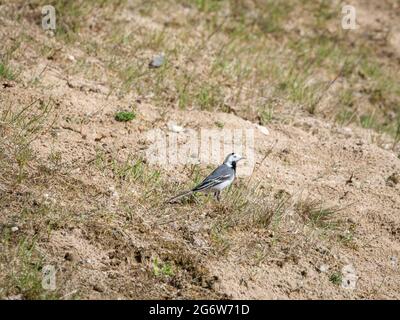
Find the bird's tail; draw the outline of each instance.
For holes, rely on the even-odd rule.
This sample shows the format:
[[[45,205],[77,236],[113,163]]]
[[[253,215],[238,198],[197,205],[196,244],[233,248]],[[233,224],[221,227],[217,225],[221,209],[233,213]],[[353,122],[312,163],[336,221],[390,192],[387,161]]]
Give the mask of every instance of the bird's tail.
[[[196,191],[190,190],[183,192],[172,198],[166,201],[168,203],[174,203],[178,200],[195,192]]]

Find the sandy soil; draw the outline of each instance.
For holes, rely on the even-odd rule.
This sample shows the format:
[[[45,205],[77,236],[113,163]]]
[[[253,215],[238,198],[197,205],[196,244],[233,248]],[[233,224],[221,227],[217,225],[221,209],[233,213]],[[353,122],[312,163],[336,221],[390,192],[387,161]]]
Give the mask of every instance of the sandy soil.
[[[48,226],[46,219],[57,222],[46,234],[39,237],[37,248],[47,264],[57,265],[58,297],[91,299],[106,298],[167,298],[300,299],[400,299],[400,183],[400,159],[391,146],[389,137],[355,126],[344,127],[322,118],[300,114],[287,122],[273,122],[267,125],[268,132],[261,131],[255,122],[244,119],[232,113],[171,108],[166,112],[155,107],[144,98],[131,94],[121,97],[113,93],[107,84],[77,75],[65,77],[63,70],[76,64],[77,57],[87,55],[77,47],[62,46],[55,38],[46,36],[39,27],[27,21],[17,24],[2,16],[0,36],[8,44],[22,27],[37,40],[59,45],[60,49],[52,59],[41,56],[29,42],[23,43],[22,55],[12,62],[22,70],[18,81],[2,80],[0,84],[1,109],[8,105],[23,106],[36,99],[55,102],[47,123],[51,125],[32,142],[36,162],[54,173],[47,175],[40,173],[40,166],[33,165],[31,181],[11,189],[13,204],[0,217],[1,225],[17,224],[20,232],[30,236],[38,229]],[[188,130],[216,129],[215,122],[224,123],[224,129],[254,129],[254,153],[256,164],[251,181],[266,198],[257,205],[257,197],[248,197],[248,208],[237,214],[227,195],[221,205],[210,200],[199,205],[195,202],[167,206],[157,203],[156,208],[142,199],[144,190],[161,201],[188,184],[188,167],[183,165],[160,166],[150,164],[148,168],[160,170],[163,181],[171,181],[172,187],[152,186],[150,182],[125,183],[95,165],[100,152],[110,159],[125,161],[130,157],[146,159],[146,151],[151,147],[145,137],[148,131],[157,128],[171,135],[168,125],[172,122]],[[324,206],[340,208],[333,218],[341,223],[338,229],[313,228],[299,213],[298,204],[309,199],[320,201]],[[265,226],[254,221],[253,209],[259,205],[266,207],[284,193],[288,198],[285,209],[274,223],[279,223],[279,227]],[[48,218],[25,220],[19,217],[22,204],[34,201],[54,209]],[[115,121],[114,114],[133,105],[137,118],[124,124]],[[155,261],[171,262],[175,275],[162,277],[155,275]],[[246,190],[250,177],[245,175],[239,165],[235,189]],[[62,156],[56,166],[49,159],[55,154]],[[398,37],[393,34],[393,50],[398,51]],[[180,144],[187,140],[187,131],[179,134]],[[40,77],[40,85],[32,85],[32,78]],[[336,272],[342,274],[337,284],[333,283]],[[14,204],[15,198],[22,197],[18,204]],[[209,168],[201,166],[203,175]]]

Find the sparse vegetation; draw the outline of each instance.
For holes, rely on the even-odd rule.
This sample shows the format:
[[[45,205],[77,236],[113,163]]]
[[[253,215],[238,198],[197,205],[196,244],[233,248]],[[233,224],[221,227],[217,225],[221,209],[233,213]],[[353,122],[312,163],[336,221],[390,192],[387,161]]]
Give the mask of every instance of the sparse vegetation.
[[[155,259],[153,263],[153,267],[154,275],[158,277],[160,276],[164,276],[169,277],[174,275],[173,269],[170,263],[166,262],[167,263],[161,263],[157,260],[159,259]]]
[[[135,119],[136,116],[134,112],[128,111],[120,111],[115,114],[115,120],[119,121],[120,122],[127,122],[132,120]]]
[[[294,5],[284,1],[189,0],[145,1],[32,1],[28,6],[19,0],[2,4],[2,45],[0,55],[0,298],[34,299],[111,298],[143,299],[206,298],[350,298],[399,297],[396,286],[387,286],[381,279],[396,279],[395,269],[385,264],[372,265],[396,254],[399,221],[397,216],[400,128],[400,71],[397,61],[399,48],[389,40],[397,30],[388,29],[383,19],[349,32],[340,28],[340,7],[333,2],[303,0]],[[167,146],[173,145],[167,123],[171,120],[185,126],[176,143],[180,147],[189,139],[187,131],[213,128],[217,132],[240,128],[253,129],[254,143],[249,150],[255,154],[254,171],[243,177],[244,164],[238,164],[238,178],[219,203],[210,195],[194,195],[175,205],[166,205],[166,198],[197,185],[216,165],[173,162],[173,152],[167,152],[165,162],[152,162],[146,153],[152,145],[146,139],[147,131],[162,130]],[[324,290],[328,280],[339,287],[344,276],[333,268],[350,259],[363,273],[363,286],[346,294],[334,287]],[[56,6],[57,27],[54,33],[41,30],[39,8],[46,4]],[[42,270],[45,265],[57,266],[57,290],[45,290],[42,285]],[[385,0],[383,4],[370,10],[357,3],[366,13],[374,11],[394,21],[394,0]],[[165,54],[165,63],[159,68],[149,68],[150,59],[161,52]],[[262,133],[258,124],[268,127],[269,134]],[[318,272],[309,277],[311,267]],[[188,150],[187,157],[196,157]]]
[[[15,75],[14,74],[11,70],[7,65],[0,61],[0,79],[13,80],[15,79]]]
[[[329,277],[329,281],[333,283],[335,285],[339,286],[342,282],[342,276],[341,272],[336,272],[332,273]]]
[[[35,157],[32,151],[31,144],[43,130],[45,122],[49,120],[50,104],[39,100],[31,103],[17,111],[12,108],[3,109],[0,118],[0,148],[1,152],[0,163],[2,170],[2,175],[0,183],[0,210],[19,210],[18,225],[27,223],[39,226],[38,221],[45,217],[51,226],[51,215],[47,207],[38,203],[34,206],[29,206],[28,195],[21,194],[20,198],[15,198],[12,193],[4,193],[11,188],[18,190],[26,184],[32,183],[32,177],[37,171]],[[9,295],[19,295],[27,299],[53,299],[58,297],[57,292],[50,292],[43,289],[42,284],[41,269],[43,265],[43,259],[36,247],[37,242],[48,230],[40,230],[40,234],[20,233],[18,226],[14,231],[15,225],[8,225],[0,220],[0,280],[1,285],[0,298]]]
[[[303,219],[313,227],[322,229],[327,230],[335,230],[339,228],[341,224],[341,220],[335,215],[342,209],[334,207],[324,207],[320,201],[311,200],[307,200],[297,204],[297,208],[298,212]]]
[[[20,295],[26,299],[57,299],[57,292],[46,290],[42,287],[42,270],[43,264],[42,259],[38,256],[39,254],[35,248],[34,240],[22,239],[15,248],[10,242],[12,240],[3,238],[1,241],[1,246],[5,251],[2,252],[0,259],[0,264],[8,264],[8,270],[0,270],[2,274],[0,278],[2,285],[2,289],[0,292],[0,297],[6,293],[11,294],[16,296]]]

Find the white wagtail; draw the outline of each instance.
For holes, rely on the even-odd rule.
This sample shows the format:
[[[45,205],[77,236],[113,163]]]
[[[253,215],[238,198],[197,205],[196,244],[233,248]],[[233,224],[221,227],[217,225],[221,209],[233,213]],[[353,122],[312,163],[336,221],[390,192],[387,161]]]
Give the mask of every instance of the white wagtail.
[[[219,166],[198,185],[192,189],[184,192],[168,200],[169,203],[174,203],[179,199],[185,196],[198,192],[206,192],[204,193],[213,192],[218,202],[220,199],[220,192],[225,188],[231,185],[235,178],[236,174],[236,163],[244,158],[239,155],[235,153],[230,153],[225,159],[222,165]]]

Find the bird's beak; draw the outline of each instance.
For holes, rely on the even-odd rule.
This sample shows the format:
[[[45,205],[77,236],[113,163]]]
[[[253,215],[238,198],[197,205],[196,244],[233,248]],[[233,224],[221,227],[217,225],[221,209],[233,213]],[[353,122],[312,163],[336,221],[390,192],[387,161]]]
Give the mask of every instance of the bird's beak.
[[[241,160],[245,160],[247,158],[244,157],[242,157],[238,160],[240,161]]]

